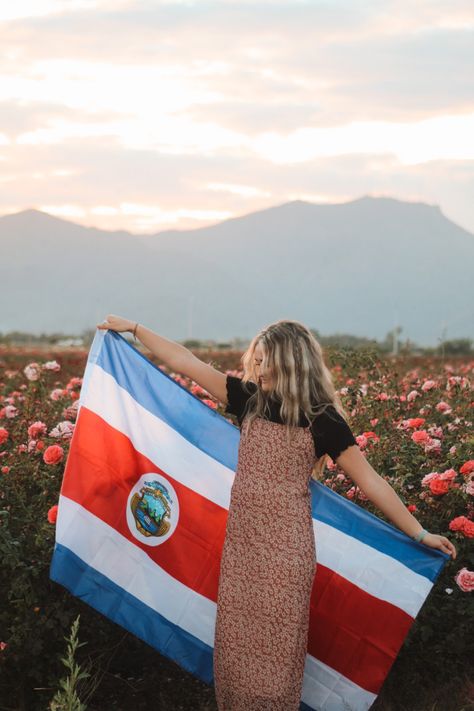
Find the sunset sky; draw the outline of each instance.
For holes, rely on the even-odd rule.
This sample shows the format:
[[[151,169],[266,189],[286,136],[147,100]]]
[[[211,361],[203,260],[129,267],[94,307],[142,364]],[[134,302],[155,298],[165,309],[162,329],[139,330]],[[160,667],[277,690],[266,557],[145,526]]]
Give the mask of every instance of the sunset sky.
[[[198,227],[295,199],[337,204],[369,194],[439,205],[447,217],[474,233],[474,11],[472,1],[404,0],[227,1],[209,2],[142,0],[18,0],[0,3],[0,215],[33,207],[86,225],[148,233],[168,228]]]

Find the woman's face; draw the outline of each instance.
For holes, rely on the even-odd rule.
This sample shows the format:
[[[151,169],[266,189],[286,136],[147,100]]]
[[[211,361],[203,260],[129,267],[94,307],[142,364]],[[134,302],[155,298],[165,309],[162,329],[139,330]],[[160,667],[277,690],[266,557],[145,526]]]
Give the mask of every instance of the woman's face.
[[[257,377],[259,386],[266,392],[270,391],[272,388],[272,373],[270,368],[261,366],[264,359],[264,353],[262,347],[260,343],[255,346],[254,357],[255,370]]]

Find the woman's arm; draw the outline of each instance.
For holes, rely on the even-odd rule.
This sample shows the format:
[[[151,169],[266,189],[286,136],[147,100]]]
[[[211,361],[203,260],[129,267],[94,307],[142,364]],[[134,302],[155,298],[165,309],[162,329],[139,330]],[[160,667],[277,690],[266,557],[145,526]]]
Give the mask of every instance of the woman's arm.
[[[195,356],[190,350],[178,343],[161,336],[139,323],[135,331],[136,338],[160,361],[166,365],[172,370],[192,379],[218,400],[225,406],[227,402],[226,375],[210,365],[205,363]],[[97,328],[114,330],[120,332],[128,331],[133,332],[137,323],[112,314],[107,316],[103,323],[97,324]]]
[[[406,507],[390,484],[375,471],[357,446],[353,445],[344,450],[337,459],[337,463],[363,492],[373,504],[379,508],[396,526],[410,537],[414,537],[423,530],[422,526]],[[456,548],[446,537],[435,534],[429,533],[423,537],[422,542],[430,547],[436,548],[456,558]]]

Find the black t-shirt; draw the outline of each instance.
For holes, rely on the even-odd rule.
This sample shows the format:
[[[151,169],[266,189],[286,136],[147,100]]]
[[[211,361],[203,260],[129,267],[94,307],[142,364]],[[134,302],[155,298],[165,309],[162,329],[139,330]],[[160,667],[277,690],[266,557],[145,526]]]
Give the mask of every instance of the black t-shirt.
[[[348,447],[352,445],[357,445],[355,438],[347,422],[337,411],[332,404],[324,412],[316,416],[311,427],[317,459],[327,453],[333,461]],[[250,392],[245,392],[241,378],[227,374],[226,384],[228,401],[224,412],[236,415],[240,426],[245,415],[245,408],[248,400],[258,386],[249,380],[246,384]],[[269,400],[270,412],[268,419],[275,422],[282,423],[279,408],[280,401],[270,396]],[[301,411],[299,426],[308,427],[310,422]]]

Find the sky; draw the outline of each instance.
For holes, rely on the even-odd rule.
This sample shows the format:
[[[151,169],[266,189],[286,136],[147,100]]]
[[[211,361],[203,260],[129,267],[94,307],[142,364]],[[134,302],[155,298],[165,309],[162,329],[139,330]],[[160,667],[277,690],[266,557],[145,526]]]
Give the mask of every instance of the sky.
[[[318,203],[343,203],[369,194],[438,205],[445,216],[474,234],[474,5],[469,0],[325,0],[198,1],[122,0],[17,0],[0,3],[0,216],[32,207],[88,226],[147,234],[167,229],[190,229],[298,199]]]

